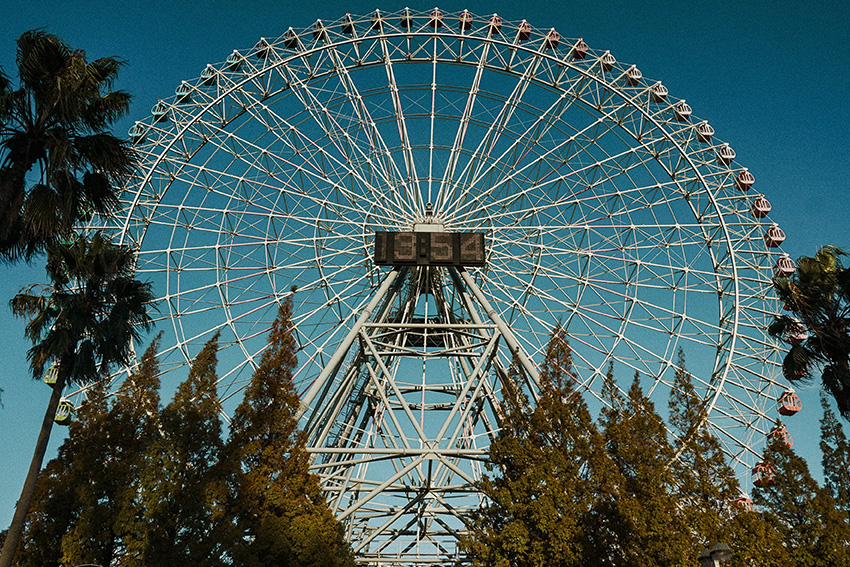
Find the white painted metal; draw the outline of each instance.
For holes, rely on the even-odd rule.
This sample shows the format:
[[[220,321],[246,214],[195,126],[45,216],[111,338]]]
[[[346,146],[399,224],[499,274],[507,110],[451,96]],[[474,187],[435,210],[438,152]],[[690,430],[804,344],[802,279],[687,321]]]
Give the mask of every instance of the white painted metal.
[[[780,307],[770,292],[771,269],[782,251],[764,245],[769,218],[753,218],[750,208],[758,193],[735,187],[742,168],[709,126],[686,105],[604,50],[573,59],[574,40],[561,35],[556,49],[545,40],[551,21],[522,41],[517,22],[504,20],[499,33],[484,15],[460,26],[460,13],[443,12],[443,27],[431,27],[428,12],[382,13],[379,26],[369,15],[326,21],[316,35],[311,27],[233,54],[159,104],[156,115],[133,126],[142,167],[122,196],[123,212],[103,224],[122,241],[138,247],[139,275],[151,280],[160,298],[160,327],[168,331],[160,357],[165,385],[176,382],[206,339],[221,331],[219,388],[226,414],[235,406],[259,356],[278,304],[293,293],[300,353],[295,383],[303,395],[303,420],[329,502],[344,521],[363,564],[453,563],[465,511],[482,503],[473,482],[480,479],[489,441],[498,430],[500,390],[514,356],[520,361],[531,400],[549,333],[559,323],[568,330],[577,380],[593,409],[601,407],[601,379],[612,361],[616,377],[627,383],[637,371],[660,412],[666,411],[678,348],[684,349],[711,428],[744,478],[776,420],[775,402],[787,386],[781,375],[782,347],[767,337],[764,328]],[[430,230],[486,232],[487,266],[464,271],[418,268],[390,271],[371,262],[375,230]]]

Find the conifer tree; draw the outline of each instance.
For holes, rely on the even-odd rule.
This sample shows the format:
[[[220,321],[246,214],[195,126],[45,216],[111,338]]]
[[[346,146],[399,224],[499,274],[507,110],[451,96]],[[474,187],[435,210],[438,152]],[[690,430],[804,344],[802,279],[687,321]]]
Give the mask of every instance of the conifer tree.
[[[103,383],[99,382],[90,387],[86,398],[70,427],[69,436],[60,448],[59,455],[41,475],[36,489],[39,499],[28,515],[23,545],[16,556],[18,565],[41,565],[46,564],[69,565],[103,560],[104,555],[111,556],[109,548],[116,542],[111,533],[110,508],[113,503],[110,485],[126,479],[115,478],[104,466],[108,460],[104,454],[111,452],[108,425],[108,406]]]
[[[115,396],[110,413],[110,426],[122,449],[125,470],[123,475],[129,480],[119,487],[114,521],[116,536],[121,538],[119,553],[122,565],[139,564],[133,559],[142,547],[138,535],[144,531],[140,525],[142,503],[140,499],[142,469],[146,464],[145,458],[154,443],[161,440],[159,364],[156,357],[162,335],[158,335],[145,351],[136,370],[125,380]]]
[[[679,350],[673,388],[669,402],[671,431],[677,439],[675,450],[676,456],[671,466],[675,480],[674,493],[678,500],[678,509],[691,533],[691,554],[696,553],[718,542],[726,543],[734,550],[733,557],[724,566],[733,567],[755,565],[766,567],[786,565],[789,558],[779,533],[756,511],[733,504],[740,495],[739,485],[718,441],[707,428],[705,410],[697,394],[690,374],[686,369],[684,352]]]
[[[686,523],[694,533],[696,543],[702,550],[717,542],[726,542],[730,536],[728,521],[733,512],[731,506],[740,491],[735,475],[722,452],[719,441],[708,431],[706,411],[696,392],[690,373],[686,370],[684,353],[680,348],[669,404],[671,429],[677,440],[674,460],[671,467],[675,479],[680,511],[684,514]]]
[[[63,565],[96,564],[108,567],[111,563],[121,539],[116,538],[113,529],[118,487],[129,481],[121,472],[121,447],[112,436],[104,381],[91,385],[86,400],[79,410],[76,421],[72,421],[66,456],[68,469],[63,481],[73,483],[75,495],[75,517],[69,530],[61,539],[62,561]]]
[[[111,410],[108,405],[104,382],[97,382],[89,388],[86,399],[70,426],[70,435],[60,448],[59,456],[50,463],[40,477],[36,492],[37,497],[28,517],[22,546],[16,557],[16,564],[22,566],[97,564],[106,567],[115,564],[124,554],[124,533],[119,517],[131,502],[131,487],[136,486],[141,454],[145,448],[146,436],[140,434],[130,419],[124,418],[118,408],[123,405],[136,412],[146,405],[144,400],[152,395],[158,400],[158,381],[152,382],[153,394],[135,386],[145,374],[151,374],[151,365],[155,366],[156,340],[143,358],[139,370],[128,378]],[[130,400],[126,390],[136,390]]]
[[[504,386],[504,414],[501,419],[501,431],[490,447],[490,468],[498,474],[482,479],[481,490],[491,502],[471,520],[469,535],[462,539],[461,545],[474,566],[508,565],[520,567],[543,565],[586,565],[592,536],[588,528],[596,496],[614,472],[611,464],[605,457],[602,437],[595,426],[580,392],[575,389],[570,350],[564,329],[556,328],[551,337],[542,369],[540,398],[533,412],[529,412],[527,399],[520,389],[517,365],[512,365],[508,382]]]
[[[226,461],[235,466],[232,499],[229,507],[240,536],[230,552],[235,564],[248,566],[281,565],[292,567],[353,567],[353,555],[343,536],[342,529],[323,499],[317,478],[309,472],[310,459],[305,447],[305,434],[298,429],[296,416],[300,400],[291,382],[297,362],[297,345],[292,325],[292,300],[288,298],[281,306],[269,337],[269,347],[264,352],[243,400],[234,413],[228,445]]]
[[[678,502],[671,489],[674,484],[673,473],[668,465],[673,455],[673,450],[667,439],[667,432],[661,417],[655,412],[653,404],[642,392],[637,372],[624,404],[619,394],[614,393],[609,408],[603,411],[602,424],[608,453],[616,465],[622,479],[611,504],[605,511],[605,521],[610,532],[607,542],[610,548],[596,552],[602,564],[642,567],[659,567],[692,564],[695,556],[690,527],[678,512]]]
[[[24,533],[12,563],[17,567],[61,567],[61,540],[71,525],[77,510],[77,501],[73,485],[67,481],[67,461],[63,458],[64,446],[59,449],[59,456],[48,463],[40,473],[33,497],[34,504],[27,515]]]
[[[111,508],[114,503],[112,486],[127,479],[117,477],[114,470],[109,470],[110,458],[115,456],[111,444],[108,420],[108,406],[103,381],[90,386],[86,399],[70,426],[70,435],[60,448],[59,455],[40,476],[35,493],[40,497],[28,513],[23,544],[16,555],[17,564],[34,566],[47,564],[66,565],[95,562],[108,567],[116,541],[112,534]]]
[[[831,409],[827,399],[822,393],[821,402],[824,412],[821,422],[821,437],[820,446],[822,453],[822,464],[824,473],[825,487],[836,502],[836,506],[845,513],[845,521],[850,521],[850,445],[844,433],[842,426]]]
[[[836,508],[836,504],[827,491],[818,486],[810,474],[806,462],[781,440],[774,440],[766,451],[764,462],[774,468],[773,482],[754,489],[754,500],[764,511],[766,520],[779,534],[792,559],[792,563],[800,566],[821,565],[844,567],[850,565],[850,555],[846,552],[850,544],[850,526],[845,521],[843,513]]]
[[[152,444],[146,453],[140,480],[138,539],[132,546],[132,564],[154,567],[172,566],[175,562],[198,566],[219,565],[229,545],[224,536],[228,531],[228,522],[225,514],[226,476],[219,462],[222,446],[219,402],[216,387],[216,372],[218,337],[217,333],[194,359],[187,380],[180,384],[172,401],[161,413],[162,437]]]
[[[728,520],[728,535],[721,541],[729,545],[733,552],[732,558],[721,565],[725,567],[788,567],[793,565],[792,556],[784,542],[782,534],[777,530],[775,522],[766,520],[767,514],[758,511],[739,508]]]

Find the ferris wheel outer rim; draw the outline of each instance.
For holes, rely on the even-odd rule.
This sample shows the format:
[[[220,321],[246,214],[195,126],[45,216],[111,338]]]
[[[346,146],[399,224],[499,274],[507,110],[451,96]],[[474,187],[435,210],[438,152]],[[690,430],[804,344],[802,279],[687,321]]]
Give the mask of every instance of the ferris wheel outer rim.
[[[701,184],[705,187],[706,193],[716,210],[726,236],[724,242],[734,266],[732,280],[735,286],[734,303],[737,307],[740,301],[740,291],[737,273],[737,256],[733,249],[724,215],[720,213],[714,193],[694,161],[691,154],[683,149],[655,117],[639,104],[625,95],[621,88],[587,72],[581,67],[568,60],[567,57],[559,58],[542,50],[501,42],[501,45],[523,50],[538,57],[542,57],[569,66],[574,72],[582,74],[586,78],[600,83],[612,91],[617,93],[635,109],[655,124],[657,130],[679,149],[680,155],[689,160],[691,169],[699,174]],[[183,123],[180,132],[172,137],[169,148],[187,132],[191,125],[200,120],[207,110],[250,81],[250,77],[246,77],[240,82],[233,83],[229,88],[220,92],[216,98],[207,104],[204,110],[197,112],[192,120]],[[431,33],[378,33],[367,37],[353,38],[346,43],[370,40],[374,42],[394,37],[414,35],[433,37],[457,38],[459,34],[471,39],[482,39],[447,31],[444,27],[442,32],[434,29]],[[328,50],[336,46],[338,42],[329,42],[324,45],[302,52],[294,53],[287,58],[276,62],[272,66],[256,71],[252,77],[260,76],[293,60],[301,58],[307,54]],[[735,343],[726,350],[723,375],[715,390],[711,405],[713,406],[723,393],[723,386],[731,366]],[[730,333],[733,341],[737,341],[740,309],[736,307],[733,311],[735,319]],[[131,220],[129,215],[120,233],[122,241],[128,233]],[[139,187],[143,187],[153,173],[155,164],[148,168],[146,177]],[[164,148],[157,159],[157,163],[163,159],[168,148]],[[131,208],[136,205],[141,195],[139,191]],[[222,74],[224,63],[217,70],[217,74]],[[708,246],[709,251],[713,259],[714,250]],[[273,44],[269,49],[276,49]]]

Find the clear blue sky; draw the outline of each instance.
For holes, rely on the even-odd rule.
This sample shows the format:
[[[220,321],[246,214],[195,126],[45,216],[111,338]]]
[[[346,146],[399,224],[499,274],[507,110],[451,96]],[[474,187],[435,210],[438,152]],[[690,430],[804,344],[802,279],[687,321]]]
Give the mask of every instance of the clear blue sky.
[[[621,61],[637,64],[647,78],[663,81],[674,97],[686,98],[697,116],[709,120],[720,138],[735,147],[738,161],[748,167],[773,205],[772,217],[789,235],[783,249],[793,257],[811,254],[825,243],[849,247],[848,226],[850,179],[850,101],[850,4],[842,0],[808,3],[787,1],[700,1],[662,0],[590,2],[514,1],[476,1],[440,6],[448,11],[466,8],[479,15],[497,12],[508,20],[525,18],[537,27],[555,27],[565,37],[582,36],[593,48],[608,49]],[[41,27],[66,39],[72,46],[86,50],[90,58],[115,55],[129,60],[118,85],[136,95],[130,116],[117,132],[123,136],[132,119],[145,118],[158,97],[170,97],[179,81],[197,77],[206,64],[223,61],[232,50],[252,47],[259,37],[279,37],[290,26],[303,29],[319,18],[333,20],[347,12],[368,14],[377,7],[391,12],[405,4],[352,1],[299,2],[261,1],[156,2],[87,0],[5,0],[0,28],[0,65],[9,73],[14,72],[14,40],[24,31]],[[25,475],[49,391],[28,376],[22,322],[12,318],[6,306],[0,304],[0,388],[5,389],[0,417],[0,530],[8,525]],[[815,385],[803,393],[806,408],[788,424],[800,451],[819,474],[817,393]],[[4,304],[25,284],[43,280],[43,269],[36,263],[30,267],[0,267],[0,298]],[[54,456],[65,430],[57,427],[48,458]],[[423,10],[431,5],[410,5]]]

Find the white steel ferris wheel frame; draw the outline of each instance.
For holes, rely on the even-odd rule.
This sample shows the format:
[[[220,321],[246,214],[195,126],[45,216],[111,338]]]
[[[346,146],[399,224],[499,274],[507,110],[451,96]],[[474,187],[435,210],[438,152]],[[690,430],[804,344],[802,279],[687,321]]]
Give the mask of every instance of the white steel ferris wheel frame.
[[[166,375],[179,374],[211,334],[222,332],[219,389],[226,413],[251,375],[277,307],[295,284],[295,324],[301,350],[296,383],[303,398],[302,419],[326,494],[363,562],[389,564],[452,563],[465,514],[482,503],[475,488],[491,437],[498,432],[500,385],[513,359],[519,361],[534,397],[536,372],[553,326],[564,325],[573,349],[576,383],[598,409],[601,379],[612,361],[621,381],[637,373],[661,412],[670,394],[678,349],[683,347],[711,428],[743,478],[759,457],[766,434],[776,422],[776,400],[788,387],[781,374],[782,347],[766,336],[765,327],[779,309],[769,283],[780,250],[765,243],[771,223],[750,211],[756,197],[731,149],[660,83],[644,80],[637,68],[559,34],[493,16],[407,11],[341,17],[234,53],[154,106],[153,115],[130,130],[143,164],[122,197],[123,212],[106,223],[118,240],[138,247],[138,273],[152,280],[161,300],[161,325],[174,329],[159,358]],[[378,267],[371,258],[374,231],[417,231],[427,222],[447,232],[483,231],[487,239],[486,267]]]

